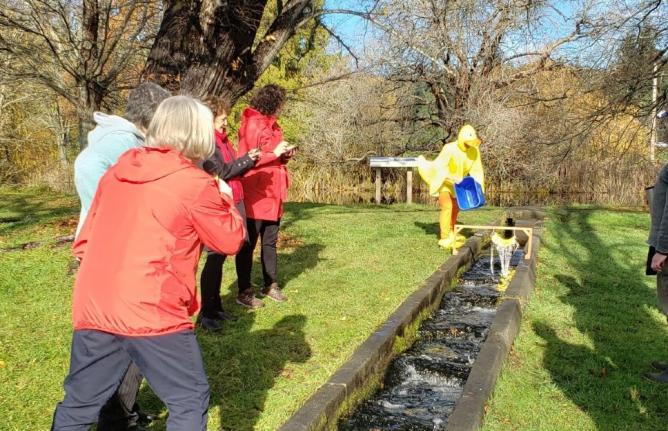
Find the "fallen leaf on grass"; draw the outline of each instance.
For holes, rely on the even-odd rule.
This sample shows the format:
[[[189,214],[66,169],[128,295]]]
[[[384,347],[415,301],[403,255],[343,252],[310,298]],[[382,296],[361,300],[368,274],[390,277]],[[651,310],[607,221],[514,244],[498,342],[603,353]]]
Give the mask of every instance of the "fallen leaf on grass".
[[[629,390],[631,400],[634,401],[639,401],[640,397],[640,392],[637,388],[633,387]]]

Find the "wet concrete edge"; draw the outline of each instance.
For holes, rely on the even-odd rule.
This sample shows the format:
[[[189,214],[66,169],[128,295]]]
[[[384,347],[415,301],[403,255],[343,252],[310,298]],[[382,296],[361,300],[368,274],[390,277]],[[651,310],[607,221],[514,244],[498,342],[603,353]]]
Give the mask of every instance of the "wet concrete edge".
[[[487,338],[483,344],[464,387],[462,396],[457,402],[454,410],[448,420],[447,431],[471,431],[479,429],[483,423],[486,403],[490,398],[504,362],[519,331],[523,310],[535,286],[536,272],[536,264],[542,228],[542,219],[546,217],[544,212],[531,208],[509,211],[516,217],[517,225],[534,227],[532,257],[528,260],[524,260],[519,264],[498,308]]]
[[[452,289],[460,268],[469,266],[482,249],[483,241],[482,236],[476,235],[467,240],[464,246],[460,248],[458,254],[450,257],[413,293],[395,311],[353,354],[351,358],[338,369],[333,376],[308,399],[278,431],[320,431],[326,429],[335,429],[339,417],[351,410],[355,406],[345,403],[356,402],[354,394],[365,389],[371,380],[384,375],[385,370],[395,355],[394,349],[396,340],[404,334],[405,329],[415,322],[420,313],[439,304],[442,297],[447,291]]]

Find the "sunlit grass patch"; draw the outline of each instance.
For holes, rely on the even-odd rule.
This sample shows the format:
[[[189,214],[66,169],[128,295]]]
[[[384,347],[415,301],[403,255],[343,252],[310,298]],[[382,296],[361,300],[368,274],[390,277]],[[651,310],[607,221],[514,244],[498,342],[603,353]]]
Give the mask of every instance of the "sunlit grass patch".
[[[240,318],[237,322],[228,323],[221,334],[198,333],[212,390],[209,429],[275,431],[309,397],[396,308],[425,279],[449,256],[437,246],[437,209],[426,206],[346,206],[292,203],[287,205],[279,243],[279,279],[290,301],[283,304],[268,302],[267,307],[253,313],[247,313],[235,304],[233,298],[236,293],[233,259],[226,262],[223,291],[225,307]],[[0,395],[1,429],[22,431],[48,429],[55,404],[62,398],[62,383],[68,368],[71,327],[70,318],[72,277],[66,274],[70,256],[69,247],[54,246],[50,239],[73,232],[78,211],[76,198],[38,190],[24,192],[0,189],[0,234],[5,245],[29,241],[44,241],[42,245],[30,250],[0,253]],[[501,209],[485,208],[478,211],[462,213],[460,220],[466,223],[486,223],[500,218]],[[147,386],[139,394],[143,409],[164,414],[164,408]],[[261,276],[259,265],[255,265],[254,281],[260,286]],[[164,430],[164,420],[160,420],[151,429]]]
[[[668,411],[668,392],[665,387],[644,380],[641,374],[650,370],[649,363],[656,359],[668,359],[668,333],[665,319],[656,308],[655,278],[644,276],[649,218],[647,213],[627,210],[619,211],[581,207],[551,210],[540,250],[537,285],[524,316],[520,334],[503,369],[486,417],[485,430],[665,430]]]

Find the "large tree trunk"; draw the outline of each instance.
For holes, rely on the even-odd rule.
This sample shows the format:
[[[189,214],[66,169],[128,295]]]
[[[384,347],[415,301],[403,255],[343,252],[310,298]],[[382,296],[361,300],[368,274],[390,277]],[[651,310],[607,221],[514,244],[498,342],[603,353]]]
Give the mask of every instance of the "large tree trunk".
[[[81,48],[81,70],[76,80],[79,93],[77,106],[79,147],[82,151],[87,145],[87,134],[94,127],[93,112],[100,109],[104,98],[109,91],[97,83],[95,76],[99,62],[99,42],[100,8],[97,0],[84,0],[82,4],[82,25],[83,42]]]
[[[78,126],[78,139],[80,151],[87,147],[87,134],[95,127],[95,123],[93,119],[93,112],[101,110],[102,102],[108,93],[107,90],[94,82],[88,82],[86,83],[81,83],[79,101],[77,108]]]
[[[53,108],[51,120],[56,143],[58,151],[58,160],[61,168],[67,168],[68,166],[67,148],[69,143],[69,128],[61,111],[60,106],[56,99],[53,104]]]
[[[155,81],[174,92],[180,92],[200,96],[213,94],[224,97],[233,103],[252,88],[255,82],[276,57],[282,47],[302,24],[309,19],[311,13],[310,0],[292,0],[287,2],[255,47],[261,19],[268,0],[231,0],[223,3],[213,0],[169,0],[159,31],[149,55],[142,79]]]

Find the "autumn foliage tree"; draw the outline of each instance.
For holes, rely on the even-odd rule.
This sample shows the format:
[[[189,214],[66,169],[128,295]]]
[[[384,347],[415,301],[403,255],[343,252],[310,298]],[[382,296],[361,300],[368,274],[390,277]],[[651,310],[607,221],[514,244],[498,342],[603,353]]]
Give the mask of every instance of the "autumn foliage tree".
[[[94,0],[0,0],[0,50],[9,55],[10,61],[4,62],[2,73],[19,81],[26,81],[46,87],[58,96],[66,100],[75,108],[79,122],[79,142],[82,149],[85,145],[86,133],[92,126],[92,112],[110,106],[121,90],[130,88],[135,85],[154,35],[161,12],[160,3],[147,0],[106,1]]]

